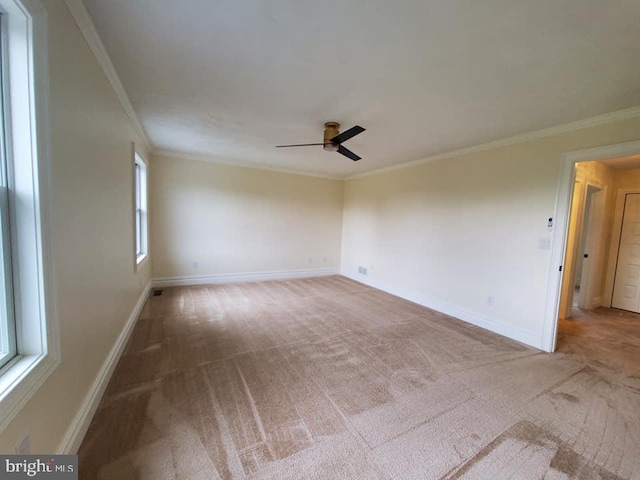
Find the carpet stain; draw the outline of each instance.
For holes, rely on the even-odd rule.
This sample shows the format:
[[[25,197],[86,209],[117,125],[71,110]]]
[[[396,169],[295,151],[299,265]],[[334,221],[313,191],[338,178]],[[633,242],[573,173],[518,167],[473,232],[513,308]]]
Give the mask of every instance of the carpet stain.
[[[520,478],[567,478],[579,480],[623,480],[623,478],[604,469],[567,447],[562,441],[531,422],[521,421],[499,436],[484,448],[468,462],[445,477],[449,479]]]

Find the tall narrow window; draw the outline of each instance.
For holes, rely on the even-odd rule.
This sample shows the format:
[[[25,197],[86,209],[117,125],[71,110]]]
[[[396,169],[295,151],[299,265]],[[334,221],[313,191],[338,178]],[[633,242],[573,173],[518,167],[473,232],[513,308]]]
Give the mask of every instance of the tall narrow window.
[[[0,431],[6,426],[30,397],[60,363],[59,333],[55,310],[55,290],[49,229],[50,185],[47,103],[48,79],[46,33],[46,12],[40,0],[0,0]]]
[[[134,168],[134,186],[135,208],[135,245],[136,265],[139,265],[146,257],[148,253],[147,230],[147,169],[144,161],[139,154],[135,153]]]
[[[13,305],[13,287],[11,265],[11,242],[9,208],[9,192],[6,149],[7,141],[5,134],[5,103],[4,95],[0,95],[0,368],[10,361],[16,354],[15,319]],[[6,51],[3,47],[6,43],[6,22],[2,15],[0,23],[0,91],[6,91],[5,79],[6,75]]]

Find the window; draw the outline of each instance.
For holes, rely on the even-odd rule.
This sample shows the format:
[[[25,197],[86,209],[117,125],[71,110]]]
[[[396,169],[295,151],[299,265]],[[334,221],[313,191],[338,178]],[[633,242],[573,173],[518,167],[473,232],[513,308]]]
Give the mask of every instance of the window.
[[[138,265],[146,258],[148,253],[147,230],[147,170],[146,163],[139,154],[134,152],[134,184],[135,210],[134,214],[135,224],[135,249],[136,265]]]
[[[0,0],[0,432],[60,363],[58,328],[55,307],[55,291],[49,237],[49,183],[47,105],[48,78],[46,34],[46,11],[39,0]]]
[[[7,164],[7,145],[5,131],[5,100],[0,96],[0,369],[17,355],[16,342],[15,319],[13,303],[13,282],[11,266],[11,240],[8,173]],[[6,63],[6,54],[0,50],[0,91],[5,91]],[[6,33],[7,25],[2,15],[0,23],[0,45],[5,45],[7,38]]]

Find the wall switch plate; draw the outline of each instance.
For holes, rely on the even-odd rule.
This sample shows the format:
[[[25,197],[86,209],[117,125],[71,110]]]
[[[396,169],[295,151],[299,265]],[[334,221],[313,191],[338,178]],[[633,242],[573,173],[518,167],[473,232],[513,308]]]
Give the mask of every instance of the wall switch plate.
[[[551,248],[551,239],[549,238],[539,238],[538,241],[538,249],[541,250],[550,250]]]

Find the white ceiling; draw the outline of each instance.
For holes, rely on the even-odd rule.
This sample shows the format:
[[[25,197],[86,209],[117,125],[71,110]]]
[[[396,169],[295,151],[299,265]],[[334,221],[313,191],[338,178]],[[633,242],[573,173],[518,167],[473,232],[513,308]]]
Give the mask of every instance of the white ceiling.
[[[84,0],[112,61],[154,148],[211,157],[220,161],[337,176],[357,174],[543,128],[640,105],[640,2],[633,0],[275,0]],[[336,153],[323,152],[322,148],[276,149],[277,144],[320,142],[324,121],[339,121],[345,130],[358,123],[368,130],[344,144],[364,158],[356,163]]]

